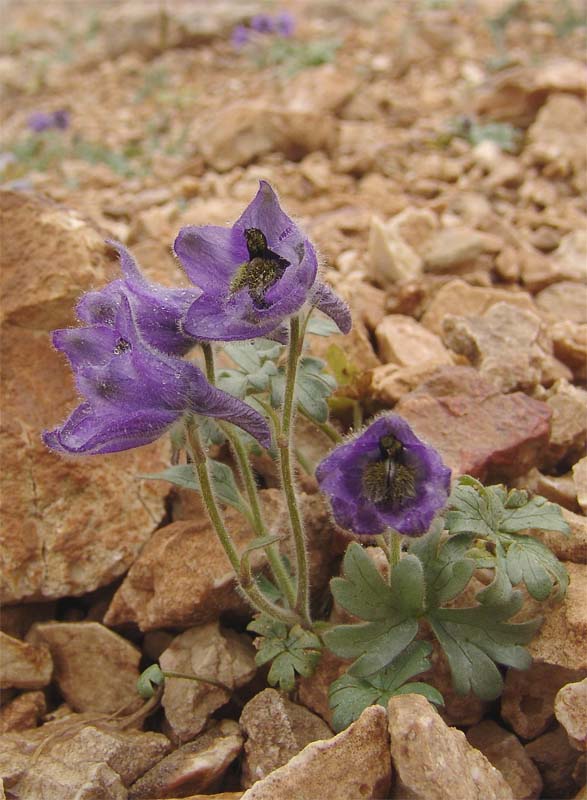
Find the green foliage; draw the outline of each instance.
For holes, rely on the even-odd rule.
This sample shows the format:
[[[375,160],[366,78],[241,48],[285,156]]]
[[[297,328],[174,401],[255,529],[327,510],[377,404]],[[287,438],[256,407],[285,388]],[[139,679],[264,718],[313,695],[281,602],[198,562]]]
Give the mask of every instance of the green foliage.
[[[428,642],[419,641],[410,643],[386,668],[366,678],[357,677],[349,672],[332,683],[329,692],[329,703],[332,710],[332,718],[335,731],[340,731],[356,720],[365,708],[374,704],[386,706],[391,697],[398,694],[415,693],[422,694],[432,702],[442,705],[443,699],[439,692],[430,685],[420,682],[408,682],[410,678],[431,668],[429,658],[432,648]]]
[[[447,144],[455,137],[464,139],[474,146],[485,140],[493,141],[501,150],[511,153],[517,153],[520,149],[522,138],[522,132],[509,123],[493,122],[481,123],[468,117],[460,117],[450,123],[448,130],[445,135],[441,138],[440,143]]]
[[[296,674],[308,677],[312,675],[320,657],[321,644],[319,637],[295,624],[288,632],[287,626],[271,619],[265,615],[260,615],[249,624],[247,629],[259,634],[258,649],[255,660],[258,666],[262,666],[268,662],[272,662],[268,675],[268,682],[273,686],[278,685],[281,690],[287,692],[293,690],[295,684]]]
[[[316,422],[323,423],[328,420],[328,405],[326,401],[336,387],[336,381],[324,371],[325,364],[322,360],[309,356],[305,356],[300,359],[296,384],[297,390],[296,395],[298,404]],[[285,385],[285,372],[282,368],[271,382],[272,389],[271,400],[273,407],[278,408],[282,404]]]
[[[232,469],[227,465],[212,459],[208,459],[211,481],[217,500],[221,503],[229,505],[246,514],[249,510],[237,486]],[[197,474],[193,466],[189,464],[173,465],[160,473],[137,475],[138,478],[153,480],[164,480],[182,488],[200,492],[200,485]]]
[[[157,690],[165,681],[165,676],[158,664],[153,664],[143,671],[139,677],[136,686],[138,694],[145,700],[151,699],[155,694]]]
[[[290,77],[307,68],[333,62],[341,42],[333,39],[325,39],[306,42],[280,38],[272,41],[268,47],[256,49],[254,55],[257,66],[261,68],[274,66],[278,67],[285,77]]]

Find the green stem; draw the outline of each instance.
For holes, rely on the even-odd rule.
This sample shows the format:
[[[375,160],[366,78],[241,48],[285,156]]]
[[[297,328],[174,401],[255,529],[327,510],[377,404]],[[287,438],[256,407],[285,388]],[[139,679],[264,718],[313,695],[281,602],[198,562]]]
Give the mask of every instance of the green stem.
[[[266,598],[254,582],[244,586],[241,580],[241,560],[232,539],[225,525],[220,513],[213,490],[209,474],[207,457],[201,443],[197,428],[192,418],[185,423],[186,441],[199,481],[201,492],[210,520],[235,573],[238,582],[244,594],[252,605],[259,611],[267,614],[271,617],[288,625],[292,625],[299,621],[298,615],[277,606]]]
[[[251,521],[257,535],[265,538],[269,533],[263,517],[256,484],[247,452],[238,434],[234,433],[229,425],[221,422],[221,427],[228,439],[235,453],[248,497],[252,517]],[[272,544],[264,548],[274,577],[288,603],[291,608],[295,607],[296,599],[294,587],[280,555],[278,545]],[[205,357],[206,373],[209,383],[215,386],[215,364],[212,346],[208,343],[202,343],[202,349]]]
[[[208,678],[204,678],[197,675],[191,675],[170,671],[161,671],[167,680],[167,678],[176,678],[185,679],[212,685],[232,693],[233,689],[226,685],[220,682]]]
[[[390,529],[388,533],[389,537],[389,551],[388,555],[389,561],[389,581],[391,584],[393,568],[400,563],[401,557],[401,548],[402,536],[397,531]]]
[[[300,321],[298,317],[292,317],[290,324],[290,337],[284,399],[282,412],[281,429],[278,439],[282,485],[286,500],[294,543],[296,556],[297,594],[296,609],[308,627],[311,626],[308,561],[302,520],[298,505],[294,484],[291,449],[291,443],[295,402],[295,394],[297,371],[303,341],[300,335]]]
[[[307,412],[303,409],[300,409],[301,414],[305,417],[328,437],[333,443],[338,444],[343,441],[343,436],[328,422],[321,423],[316,420]]]

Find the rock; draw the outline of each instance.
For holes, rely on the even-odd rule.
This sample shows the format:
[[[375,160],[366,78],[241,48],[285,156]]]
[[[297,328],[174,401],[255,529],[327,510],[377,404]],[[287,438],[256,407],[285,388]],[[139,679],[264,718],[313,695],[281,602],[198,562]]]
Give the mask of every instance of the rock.
[[[578,512],[580,509],[577,502],[576,490],[571,471],[559,476],[542,474],[537,468],[532,468],[527,474],[516,479],[512,484],[517,488],[527,489],[534,494],[540,494],[550,501],[557,503],[569,511]]]
[[[552,255],[552,258],[557,267],[559,279],[587,283],[587,232],[583,230],[576,230],[564,236],[559,245]]]
[[[392,763],[397,776],[393,796],[399,799],[409,797],[416,800],[444,800],[449,797],[485,800],[513,800],[512,791],[502,775],[479,751],[470,746],[462,732],[447,726],[430,703],[422,695],[409,694],[392,697],[388,705],[388,713]]]
[[[322,719],[305,708],[290,701],[273,689],[265,689],[246,704],[240,718],[240,725],[246,737],[242,776],[242,786],[247,788],[285,764],[311,742],[332,738],[332,732]]]
[[[580,775],[578,780],[573,777],[579,754],[569,743],[568,736],[562,727],[558,726],[552,731],[548,732],[526,745],[525,750],[540,771],[544,785],[543,796],[554,798],[568,797],[578,790],[584,777]]]
[[[136,685],[139,675],[140,651],[120,636],[97,622],[48,622],[33,626],[28,639],[48,645],[55,665],[54,680],[67,703],[76,711],[84,712],[89,711],[112,714],[123,710],[128,713],[140,706],[141,701],[137,694]]]
[[[554,377],[570,377],[565,367],[552,357],[552,345],[545,328],[538,316],[530,312],[517,309],[505,302],[499,302],[486,311],[482,317],[446,315],[442,323],[442,337],[445,344],[457,354],[462,355],[501,391],[530,390],[540,383],[551,383]]]
[[[41,718],[46,712],[47,707],[44,693],[39,691],[25,692],[14,699],[0,709],[0,734],[37,727]]]
[[[542,626],[527,648],[535,660],[575,670],[587,670],[587,652],[584,645],[587,634],[587,608],[585,604],[585,587],[587,583],[587,565],[582,564],[566,563],[570,578],[570,584],[564,599],[561,603],[549,606]]]
[[[581,677],[580,672],[568,668],[535,661],[528,670],[509,669],[506,676],[501,702],[501,717],[513,730],[517,735],[524,739],[534,739],[545,731],[554,720],[554,702],[556,694],[562,686]]]
[[[335,114],[351,99],[359,84],[356,76],[348,71],[344,71],[333,64],[325,64],[301,71],[285,84],[284,103],[292,112],[315,112],[318,108],[324,115]]]
[[[428,305],[422,318],[421,323],[440,336],[442,329],[442,321],[447,314],[456,314],[463,316],[480,317],[496,303],[505,302],[519,309],[536,313],[536,308],[529,294],[524,292],[519,292],[503,289],[472,286],[460,279],[456,279],[448,282],[441,287]]]
[[[437,364],[433,362],[425,362],[418,365],[406,367],[401,367],[396,364],[386,364],[367,371],[360,379],[361,391],[362,396],[366,397],[375,402],[388,407],[392,407],[406,394],[412,391],[433,376],[437,369]]]
[[[490,719],[468,729],[466,736],[469,743],[483,754],[494,767],[499,770],[511,788],[513,796],[517,800],[537,800],[540,796],[542,788],[542,780],[538,770],[515,735],[502,728]]]
[[[55,618],[56,612],[56,606],[55,602],[50,602],[46,603],[29,603],[20,605],[8,606],[3,606],[0,622],[0,630],[14,638],[25,639],[30,627],[36,622],[51,620]]]
[[[562,513],[571,530],[569,537],[557,532],[530,530],[527,532],[539,539],[562,561],[580,564],[587,564],[587,517],[572,512],[563,508]]]
[[[384,287],[418,278],[422,272],[423,262],[419,255],[381,220],[373,216],[370,227],[368,248],[369,252],[369,262],[368,277],[377,284]]]
[[[553,325],[550,332],[552,337],[555,356],[570,368],[576,381],[584,382],[587,378],[587,324],[580,324],[567,321],[563,321]]]
[[[561,688],[555,697],[554,710],[557,719],[567,732],[571,745],[579,750],[587,751],[587,677],[581,681],[568,684]]]
[[[166,680],[162,700],[166,718],[176,738],[182,743],[192,739],[203,730],[211,714],[230,699],[231,691],[249,682],[256,674],[255,651],[250,637],[220,626],[216,621],[188,630],[176,637],[171,644],[160,656],[159,663],[164,671],[199,676],[225,685],[227,689],[211,684],[172,678]]]
[[[527,163],[545,166],[545,174],[561,177],[575,176],[574,185],[581,191],[585,190],[585,181],[584,172],[587,161],[584,144],[584,133],[587,122],[587,112],[583,101],[576,97],[560,94],[551,95],[540,110],[533,124],[528,128],[524,156]]]
[[[335,172],[352,175],[358,177],[377,170],[379,161],[386,158],[386,153],[391,147],[389,130],[386,125],[372,121],[341,120],[338,124],[338,138],[333,166]]]
[[[0,688],[39,689],[49,684],[53,670],[53,660],[48,647],[44,644],[30,644],[0,632]]]
[[[76,389],[64,358],[51,347],[49,331],[74,324],[74,308],[80,293],[104,284],[119,273],[113,256],[104,243],[105,236],[78,215],[37,196],[3,190],[0,194],[3,221],[2,342],[3,379],[2,488],[0,493],[4,501],[1,541],[0,602],[11,603],[83,594],[108,583],[126,571],[163,514],[164,486],[153,483],[140,487],[134,475],[159,471],[163,466],[161,455],[168,445],[157,444],[124,453],[89,459],[64,458],[47,450],[40,440],[40,432],[61,422],[76,401]]]
[[[258,103],[237,103],[221,108],[200,130],[198,141],[203,156],[209,166],[220,172],[225,172],[237,166],[245,166],[261,156],[271,152],[279,152],[291,160],[298,160],[308,153],[320,150],[330,151],[334,147],[336,132],[331,117],[325,114],[306,111],[281,110]]]
[[[329,739],[311,743],[284,765],[256,783],[242,795],[242,800],[313,800],[326,797],[330,800],[347,800],[360,797],[368,800],[387,796],[391,778],[391,771],[385,709],[379,706],[373,706],[365,709],[359,718],[344,731]]]
[[[587,408],[587,391],[571,384],[565,379],[555,382],[546,401],[552,410],[550,442],[548,449],[539,463],[542,468],[553,468],[561,462],[572,464],[585,454],[587,447],[587,416],[585,412]]]
[[[183,745],[161,760],[130,787],[128,800],[147,800],[151,798],[182,796],[203,791],[223,775],[242,749],[243,738],[237,723],[231,720],[223,720],[213,723],[207,730],[193,741]]]
[[[13,797],[25,800],[34,800],[41,797],[45,800],[64,800],[67,796],[85,800],[127,800],[127,787],[169,751],[170,744],[166,737],[159,734],[117,729],[104,723],[93,724],[83,715],[74,714],[31,731],[6,734],[0,741],[0,774]]]
[[[535,293],[539,292],[550,285],[554,284],[563,277],[559,265],[551,255],[547,256],[527,245],[515,253],[515,258],[517,262],[519,272],[519,276],[524,287],[531,293]]]
[[[492,120],[507,121],[519,126],[525,126],[532,121],[537,111],[544,103],[550,94],[564,92],[581,96],[585,95],[585,81],[583,64],[569,58],[554,58],[537,67],[533,65],[514,67],[498,72],[488,84],[485,89],[477,95],[476,110],[481,115],[487,114]]]
[[[325,648],[314,672],[310,677],[301,677],[298,684],[299,700],[306,707],[324,719],[328,725],[332,727],[332,718],[328,695],[330,685],[342,675],[352,663],[352,659],[342,659]]]
[[[385,314],[386,295],[384,291],[366,282],[361,278],[357,280],[349,279],[341,282],[336,286],[337,290],[347,302],[352,302],[353,316],[361,321],[369,331],[374,331]]]
[[[119,625],[126,622],[136,622],[143,631],[168,627],[185,628],[217,619],[222,612],[233,611],[244,615],[249,612],[248,606],[238,593],[232,568],[207,518],[203,517],[187,522],[176,522],[157,530],[145,546],[115,595],[104,619],[107,625]],[[242,551],[253,537],[251,530],[235,509],[227,508],[224,516],[237,548]],[[278,492],[267,490],[261,493],[267,519],[273,519],[282,502]],[[256,550],[251,559],[252,568],[256,569],[264,563],[266,557]]]
[[[577,492],[577,499],[580,506],[584,513],[587,514],[587,457],[584,457],[577,462],[572,468],[573,480],[574,480]]]
[[[537,306],[551,318],[553,322],[561,320],[566,320],[577,323],[587,324],[587,304],[584,296],[585,288],[583,284],[577,281],[559,281],[540,291],[534,298]]]
[[[377,341],[379,356],[384,363],[395,363],[402,367],[414,367],[428,363],[437,365],[451,364],[452,360],[448,351],[444,346],[440,338],[411,317],[393,314],[385,316],[375,329],[375,336]]]
[[[311,353],[319,358],[325,358],[328,351],[333,346],[344,353],[347,363],[359,373],[365,370],[378,366],[380,362],[373,349],[367,328],[360,322],[354,324],[352,329],[348,335],[337,334],[326,337],[314,337],[315,341],[311,344]]]
[[[485,242],[483,234],[471,229],[459,226],[440,230],[432,235],[427,242],[423,251],[424,269],[436,273],[449,272],[474,262],[485,250]]]
[[[414,391],[402,397],[395,408],[413,427],[417,435],[438,449],[447,465],[451,467],[455,475],[472,474],[481,480],[510,479],[527,471],[536,461],[548,442],[550,410],[547,405],[519,392],[505,395],[501,394],[472,367],[440,367],[431,378]]]

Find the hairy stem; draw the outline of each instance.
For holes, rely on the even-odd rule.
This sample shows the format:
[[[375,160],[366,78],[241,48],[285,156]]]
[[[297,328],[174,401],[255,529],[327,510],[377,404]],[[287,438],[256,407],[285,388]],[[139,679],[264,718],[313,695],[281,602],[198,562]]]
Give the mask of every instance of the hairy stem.
[[[388,538],[389,546],[388,554],[389,564],[389,581],[391,584],[393,568],[401,561],[401,550],[402,536],[397,531],[390,529],[388,533],[389,539]]]

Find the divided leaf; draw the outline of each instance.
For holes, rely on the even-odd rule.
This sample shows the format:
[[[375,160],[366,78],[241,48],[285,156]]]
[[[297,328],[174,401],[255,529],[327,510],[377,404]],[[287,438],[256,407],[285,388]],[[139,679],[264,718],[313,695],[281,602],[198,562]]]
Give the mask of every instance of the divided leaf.
[[[296,673],[308,678],[312,675],[320,657],[321,646],[320,639],[313,633],[295,625],[288,631],[286,626],[262,615],[248,624],[248,629],[260,633],[262,637],[258,644],[259,648],[255,660],[257,665],[261,666],[267,662],[272,661],[268,676],[268,683],[273,686],[279,685],[280,689],[287,692],[293,690],[295,685]]]
[[[296,384],[296,394],[297,402],[310,417],[320,423],[328,421],[328,405],[326,401],[336,387],[336,381],[324,371],[325,364],[322,360],[309,356],[300,359]],[[285,371],[281,368],[278,373],[271,378],[271,404],[277,409],[282,404],[285,384]]]
[[[515,534],[511,534],[508,538],[511,542],[507,551],[506,564],[509,577],[514,585],[523,582],[534,599],[541,601],[547,599],[553,590],[555,583],[558,584],[555,597],[562,600],[566,592],[569,582],[569,578],[566,568],[542,542],[530,536]]]
[[[238,488],[231,467],[209,458],[210,477],[218,502],[231,506],[244,513],[248,513],[248,508]],[[189,464],[173,465],[160,473],[138,475],[137,477],[152,480],[165,480],[177,486],[195,491],[200,492],[200,484],[193,466]]]

